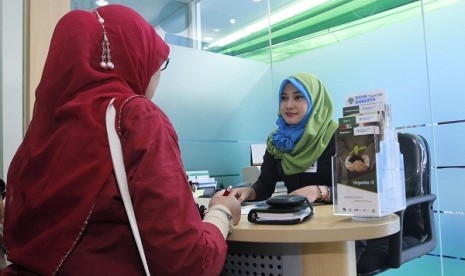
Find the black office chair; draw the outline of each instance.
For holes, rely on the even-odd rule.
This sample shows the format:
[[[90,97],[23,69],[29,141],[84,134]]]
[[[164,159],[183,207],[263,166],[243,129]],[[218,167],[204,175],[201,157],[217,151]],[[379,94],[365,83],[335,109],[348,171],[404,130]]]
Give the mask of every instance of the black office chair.
[[[357,263],[357,271],[358,275],[368,276],[377,274],[391,268],[398,268],[404,263],[424,255],[432,251],[436,245],[435,227],[433,209],[432,205],[437,195],[431,194],[430,169],[430,160],[429,149],[427,141],[420,135],[405,133],[399,133],[398,138],[400,147],[404,160],[404,167],[406,191],[406,209],[396,213],[400,218],[401,226],[399,232],[387,237],[376,239],[366,241],[366,246]]]
[[[0,179],[0,191],[1,199],[4,199],[5,197],[6,188],[6,184],[3,179]]]

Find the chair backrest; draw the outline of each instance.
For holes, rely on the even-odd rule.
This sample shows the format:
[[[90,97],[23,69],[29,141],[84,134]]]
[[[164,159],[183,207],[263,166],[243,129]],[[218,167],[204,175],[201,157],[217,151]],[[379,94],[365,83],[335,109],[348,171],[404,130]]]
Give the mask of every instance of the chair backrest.
[[[407,198],[431,193],[430,182],[430,160],[429,147],[427,141],[422,136],[408,133],[398,133],[398,139],[401,153],[403,154],[404,160],[405,179],[406,185],[406,194]]]
[[[431,193],[430,174],[430,160],[429,147],[427,142],[422,136],[408,133],[398,133],[398,139],[401,153],[403,154],[404,160],[405,188],[407,198],[410,198],[425,195]],[[427,234],[425,230],[425,214],[419,203],[406,209],[404,214],[403,229],[403,236],[407,235],[412,236],[418,239],[424,239]]]
[[[399,133],[398,137],[400,148],[404,158],[405,182],[406,187],[407,209],[397,213],[400,217],[402,222],[401,231],[395,236],[391,237],[391,245],[395,245],[390,248],[390,267],[395,268],[408,261],[426,254],[432,251],[436,245],[434,215],[432,206],[436,196],[431,194],[431,170],[429,146],[425,138],[420,135],[405,133]],[[399,250],[399,254],[395,253]]]

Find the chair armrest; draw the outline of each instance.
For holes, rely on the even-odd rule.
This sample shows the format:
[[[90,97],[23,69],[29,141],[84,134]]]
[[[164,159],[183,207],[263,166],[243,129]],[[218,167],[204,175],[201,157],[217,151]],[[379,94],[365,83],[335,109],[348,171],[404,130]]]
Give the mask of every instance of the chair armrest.
[[[424,195],[413,197],[407,198],[406,203],[406,207],[407,207],[421,203],[428,202],[434,202],[436,199],[436,195],[434,194],[426,194],[428,195]]]
[[[417,250],[411,249],[405,252],[407,253],[404,257],[402,252],[400,255],[399,252],[403,251],[402,244],[404,215],[407,208],[414,205],[423,203],[427,203],[429,209],[433,203],[436,199],[436,194],[428,194],[409,198],[407,198],[406,203],[406,208],[395,213],[399,216],[401,226],[400,231],[390,236],[389,237],[389,248],[388,263],[390,268],[398,268],[403,263],[413,258],[414,252]],[[433,228],[431,235],[428,239],[432,239],[433,247],[434,249],[435,239],[435,232]],[[427,217],[427,223],[430,223],[434,219],[431,212]],[[422,245],[419,247],[431,247],[431,242],[430,245]]]
[[[435,248],[436,244],[436,235],[434,227],[434,216],[432,210],[432,205],[436,198],[436,195],[431,194],[415,197],[408,201],[409,206],[423,203],[422,206],[425,216],[425,225],[427,228],[427,232],[428,234],[425,240],[423,240],[420,244],[410,248],[402,250],[401,263],[404,263],[408,261],[430,252]]]

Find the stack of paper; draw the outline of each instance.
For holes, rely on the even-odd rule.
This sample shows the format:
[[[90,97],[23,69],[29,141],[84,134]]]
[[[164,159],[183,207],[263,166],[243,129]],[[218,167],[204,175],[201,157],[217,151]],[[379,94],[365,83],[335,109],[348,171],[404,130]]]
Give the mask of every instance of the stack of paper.
[[[197,189],[202,189],[214,187],[216,190],[217,184],[217,182],[214,177],[210,177],[209,172],[206,170],[203,170],[199,171],[187,171],[186,173],[188,181],[194,185],[197,186]]]

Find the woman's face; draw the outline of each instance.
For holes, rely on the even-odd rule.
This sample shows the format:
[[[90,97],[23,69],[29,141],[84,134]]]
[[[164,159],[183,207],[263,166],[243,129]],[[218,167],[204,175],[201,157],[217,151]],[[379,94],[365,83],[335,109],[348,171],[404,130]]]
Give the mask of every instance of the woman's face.
[[[154,74],[151,78],[145,93],[145,95],[148,99],[152,99],[155,93],[155,91],[159,83],[160,77],[160,70],[154,73]]]
[[[304,95],[299,91],[290,83],[288,82],[284,87],[283,91],[281,95],[280,108],[280,112],[282,116],[286,123],[290,125],[294,125],[300,122],[304,117],[306,113],[309,106],[307,101]]]

